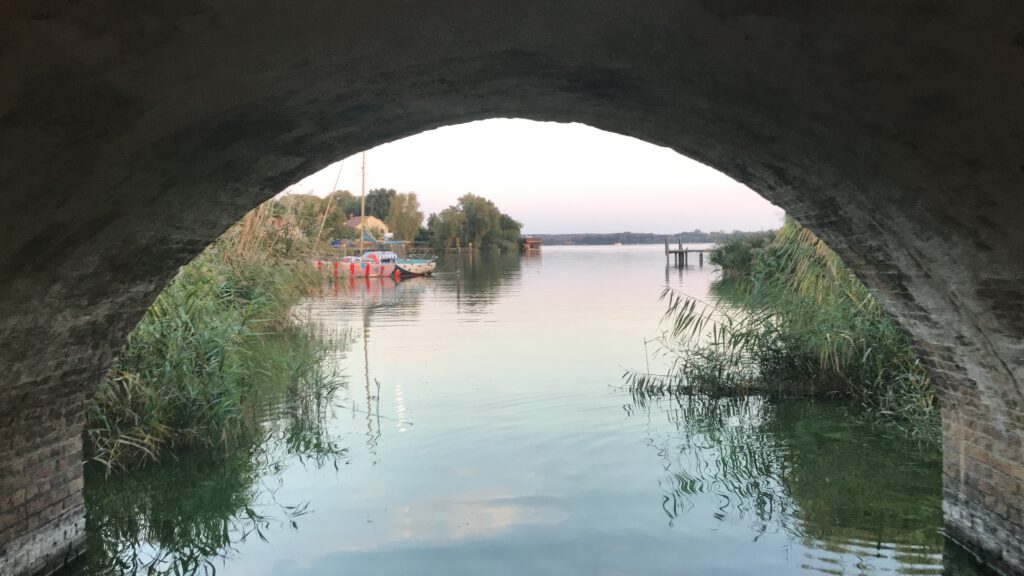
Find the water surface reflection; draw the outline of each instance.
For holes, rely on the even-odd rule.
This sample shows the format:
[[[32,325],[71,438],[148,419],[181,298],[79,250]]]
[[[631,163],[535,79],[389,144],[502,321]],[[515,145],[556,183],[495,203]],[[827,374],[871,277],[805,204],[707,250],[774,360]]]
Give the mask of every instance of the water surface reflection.
[[[942,535],[941,489],[936,480],[941,468],[941,456],[931,447],[922,446],[898,433],[863,422],[844,407],[830,403],[805,401],[769,401],[763,398],[716,398],[684,396],[641,400],[628,408],[646,416],[664,417],[669,427],[657,427],[649,442],[663,462],[663,509],[670,525],[693,521],[693,514],[709,513],[714,522],[746,526],[756,541],[769,534],[788,539],[800,558],[800,568],[827,573],[895,572],[907,574],[943,574],[946,543]],[[957,555],[952,566],[967,569],[970,565]],[[712,498],[718,506],[700,508],[701,501]]]
[[[332,329],[351,332],[355,339],[337,365],[349,378],[324,407],[313,428],[346,451],[336,467],[282,451],[269,472],[252,473],[244,462],[225,471],[164,471],[168,484],[146,487],[124,482],[90,482],[90,555],[109,559],[98,564],[131,573],[133,565],[108,561],[124,557],[124,541],[136,550],[179,549],[226,574],[498,575],[545,574],[780,574],[833,573],[978,574],[941,536],[940,455],[859,420],[839,406],[817,402],[770,402],[763,399],[633,398],[623,390],[621,376],[625,369],[645,367],[644,342],[658,335],[662,306],[657,299],[665,282],[693,296],[705,297],[714,273],[710,267],[666,271],[660,247],[546,247],[542,257],[476,256],[443,262],[434,278],[326,283],[322,297],[307,302],[302,311]],[[293,524],[281,503],[309,511]],[[256,538],[248,510],[266,522],[257,526],[268,542]],[[154,513],[170,505],[186,507],[163,517]],[[269,489],[255,488],[254,476],[272,481]],[[171,536],[150,526],[165,525],[176,527]]]

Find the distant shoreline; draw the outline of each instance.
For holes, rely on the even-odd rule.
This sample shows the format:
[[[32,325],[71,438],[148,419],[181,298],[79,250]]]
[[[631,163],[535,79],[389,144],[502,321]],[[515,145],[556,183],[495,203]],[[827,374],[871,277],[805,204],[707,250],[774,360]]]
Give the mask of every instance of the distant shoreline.
[[[685,244],[700,243],[715,243],[742,237],[769,234],[774,234],[774,231],[734,231],[730,232],[718,231],[707,232],[696,230],[695,231],[666,234],[621,232],[617,233],[542,234],[530,234],[525,236],[540,238],[544,245],[612,245],[619,243],[624,245],[653,244],[663,245],[667,239],[670,244],[675,244],[681,242]]]

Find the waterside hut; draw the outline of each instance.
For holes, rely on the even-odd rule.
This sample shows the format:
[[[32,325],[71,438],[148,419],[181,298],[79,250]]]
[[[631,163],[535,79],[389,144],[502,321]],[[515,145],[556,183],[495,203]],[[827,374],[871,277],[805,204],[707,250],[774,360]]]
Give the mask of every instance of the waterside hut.
[[[539,252],[541,248],[542,239],[538,237],[529,236],[525,236],[520,239],[521,252]]]

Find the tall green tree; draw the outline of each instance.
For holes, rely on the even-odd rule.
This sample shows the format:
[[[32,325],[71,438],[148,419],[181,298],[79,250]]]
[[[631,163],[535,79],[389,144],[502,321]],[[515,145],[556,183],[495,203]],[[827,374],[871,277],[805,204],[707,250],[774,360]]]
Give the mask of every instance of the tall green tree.
[[[457,239],[462,239],[464,232],[465,216],[458,206],[452,206],[436,214],[431,214],[428,220],[428,229],[436,247],[441,248],[449,248],[453,246]]]
[[[375,217],[383,221],[387,218],[392,201],[396,198],[397,192],[393,189],[378,188],[369,191],[366,195],[366,215]],[[357,208],[355,215],[358,216],[359,212]]]
[[[459,206],[465,217],[465,239],[475,248],[480,249],[484,248],[484,239],[499,229],[501,213],[491,200],[472,194],[466,194],[459,198]]]
[[[390,203],[389,212],[385,221],[390,230],[394,233],[396,239],[411,241],[415,238],[423,220],[423,214],[420,208],[417,195],[413,192],[397,194]]]
[[[499,227],[497,233],[492,236],[493,239],[490,247],[497,248],[501,250],[513,250],[517,249],[521,235],[522,224],[503,212],[499,220]]]
[[[339,190],[332,193],[334,200],[332,204],[332,217],[336,215],[346,221],[350,217],[355,216],[359,216],[360,210],[360,198],[347,190]]]
[[[359,198],[344,189],[334,192],[326,198],[324,208],[327,212],[327,216],[324,222],[324,228],[321,234],[321,240],[330,239],[351,238],[355,237],[355,231],[346,225],[347,220],[353,215],[359,216]]]

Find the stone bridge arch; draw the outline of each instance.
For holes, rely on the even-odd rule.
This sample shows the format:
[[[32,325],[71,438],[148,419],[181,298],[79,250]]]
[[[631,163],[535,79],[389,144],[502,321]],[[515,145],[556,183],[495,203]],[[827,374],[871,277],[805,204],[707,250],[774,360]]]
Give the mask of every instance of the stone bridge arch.
[[[46,573],[80,552],[84,538],[80,438],[84,401],[125,336],[173,272],[252,206],[302,176],[360,149],[442,125],[497,116],[581,122],[672,148],[748,184],[822,236],[853,267],[912,336],[942,390],[944,418],[944,495],[947,530],[1009,572],[1024,573],[1024,181],[1024,4],[997,0],[833,1],[682,0],[456,1],[231,0],[113,3],[48,0],[13,0],[0,7],[0,442],[0,574]]]

